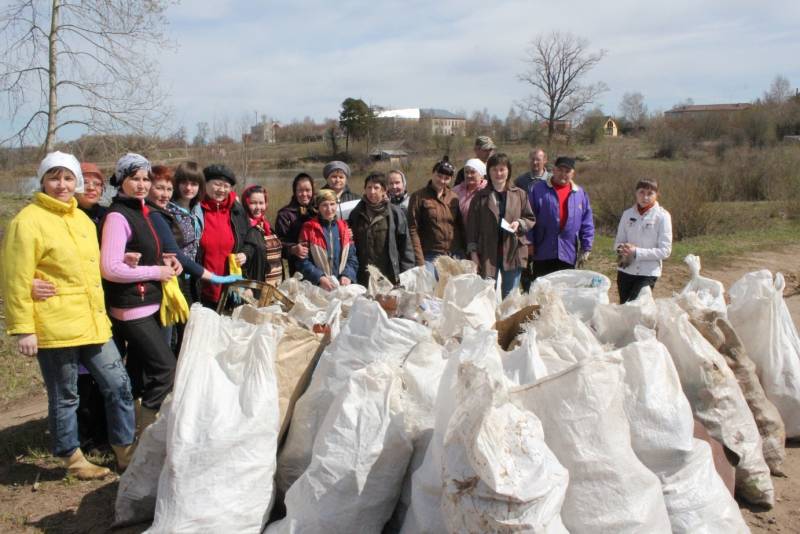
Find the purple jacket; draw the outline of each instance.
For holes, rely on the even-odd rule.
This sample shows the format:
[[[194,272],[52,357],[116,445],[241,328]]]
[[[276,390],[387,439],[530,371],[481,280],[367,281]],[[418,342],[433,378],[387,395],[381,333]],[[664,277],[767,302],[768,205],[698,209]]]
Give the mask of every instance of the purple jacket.
[[[535,183],[529,194],[530,204],[536,218],[536,224],[528,234],[528,239],[534,246],[534,260],[544,260],[557,259],[574,265],[578,259],[576,245],[579,240],[581,251],[590,251],[593,243],[594,231],[592,212],[588,196],[584,189],[573,183],[568,200],[568,217],[563,230],[559,230],[559,208],[557,195],[549,179]]]

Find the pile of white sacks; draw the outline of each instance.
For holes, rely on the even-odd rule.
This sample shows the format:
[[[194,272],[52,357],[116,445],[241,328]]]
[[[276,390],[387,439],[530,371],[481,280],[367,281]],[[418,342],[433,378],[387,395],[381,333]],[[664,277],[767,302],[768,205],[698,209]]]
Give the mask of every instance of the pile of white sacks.
[[[174,392],[155,423],[145,431],[133,461],[120,482],[115,512],[117,525],[152,520],[149,532],[381,533],[500,532],[625,532],[748,533],[737,504],[715,469],[709,444],[692,436],[696,418],[721,445],[736,468],[736,490],[741,499],[770,508],[775,499],[770,473],[780,473],[785,436],[800,437],[800,340],[782,298],[783,277],[764,271],[748,274],[730,289],[731,306],[725,306],[722,284],[699,276],[699,260],[693,259],[693,277],[680,296],[654,300],[648,290],[626,305],[608,304],[609,279],[595,272],[565,271],[538,280],[529,295],[513,294],[500,303],[494,285],[476,276],[469,262],[441,262],[439,283],[420,268],[403,274],[401,291],[376,281],[370,288],[349,285],[328,293],[293,279],[281,287],[296,304],[288,313],[276,308],[258,310],[271,320],[258,324],[193,307],[178,365]],[[332,340],[322,353],[305,392],[297,399],[286,439],[279,447],[281,371],[275,363],[285,331],[329,324]],[[506,352],[499,345],[495,322],[535,303],[538,307]],[[389,317],[372,295],[393,293],[399,317]],[[285,503],[286,516],[269,523],[276,496]]]

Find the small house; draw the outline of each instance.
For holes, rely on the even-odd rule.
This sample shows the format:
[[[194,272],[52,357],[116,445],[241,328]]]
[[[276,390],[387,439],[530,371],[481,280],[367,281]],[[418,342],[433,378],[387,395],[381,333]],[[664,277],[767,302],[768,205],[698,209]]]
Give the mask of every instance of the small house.
[[[603,128],[605,136],[610,137],[618,137],[618,126],[612,117],[608,116],[605,121]]]

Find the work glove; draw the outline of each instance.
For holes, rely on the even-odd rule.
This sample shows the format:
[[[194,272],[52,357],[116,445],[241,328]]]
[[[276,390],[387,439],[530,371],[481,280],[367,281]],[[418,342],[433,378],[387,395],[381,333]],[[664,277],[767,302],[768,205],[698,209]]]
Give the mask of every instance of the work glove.
[[[167,326],[178,323],[184,323],[188,321],[189,311],[189,306],[180,288],[176,277],[172,277],[169,281],[162,282],[162,302],[160,308],[160,321],[163,326]]]
[[[221,285],[228,284],[232,283],[236,281],[243,280],[242,274],[220,275],[215,274],[211,276],[210,282],[213,284],[217,284]]]
[[[588,260],[590,253],[590,251],[582,251],[577,260],[575,269],[582,269],[584,265]]]

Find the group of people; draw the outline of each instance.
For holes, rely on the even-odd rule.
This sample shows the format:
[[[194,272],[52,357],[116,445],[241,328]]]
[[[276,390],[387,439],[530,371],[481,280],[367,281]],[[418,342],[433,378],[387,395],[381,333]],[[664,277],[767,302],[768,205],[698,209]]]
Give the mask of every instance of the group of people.
[[[351,169],[344,161],[330,161],[322,170],[325,183],[318,190],[313,176],[302,172],[293,179],[291,201],[279,210],[273,226],[266,218],[270,196],[264,187],[252,184],[236,194],[237,175],[223,164],[202,167],[191,160],[173,167],[152,164],[140,154],[127,154],[118,160],[109,183],[117,189],[109,207],[99,205],[107,182],[97,165],[60,152],[48,153],[37,170],[41,189],[7,227],[3,245],[3,289],[8,333],[15,336],[20,353],[37,357],[47,389],[49,422],[55,456],[62,457],[69,472],[80,479],[103,478],[110,470],[87,461],[80,450],[84,432],[78,414],[96,418],[103,411],[104,433],[115,454],[119,471],[128,466],[137,435],[153,420],[172,386],[184,325],[169,328],[159,320],[165,284],[176,279],[186,302],[217,308],[225,285],[243,278],[274,284],[295,273],[326,290],[353,283],[368,285],[373,267],[393,284],[399,284],[401,273],[418,265],[435,273],[436,258],[444,255],[474,261],[481,276],[497,280],[504,297],[519,286],[525,292],[534,278],[562,269],[580,268],[593,248],[594,228],[589,196],[575,181],[576,160],[564,156],[557,158],[551,172],[543,149],[531,150],[528,171],[512,180],[512,161],[483,135],[475,142],[475,155],[458,171],[446,157],[434,164],[428,184],[410,194],[406,175],[400,170],[370,173],[364,180],[361,197],[350,191]],[[658,184],[644,179],[637,184],[635,205],[623,214],[615,243],[619,261],[618,283],[621,302],[633,299],[646,284],[653,287],[671,247],[670,214],[657,204]],[[91,396],[101,399],[99,410],[79,410]]]

